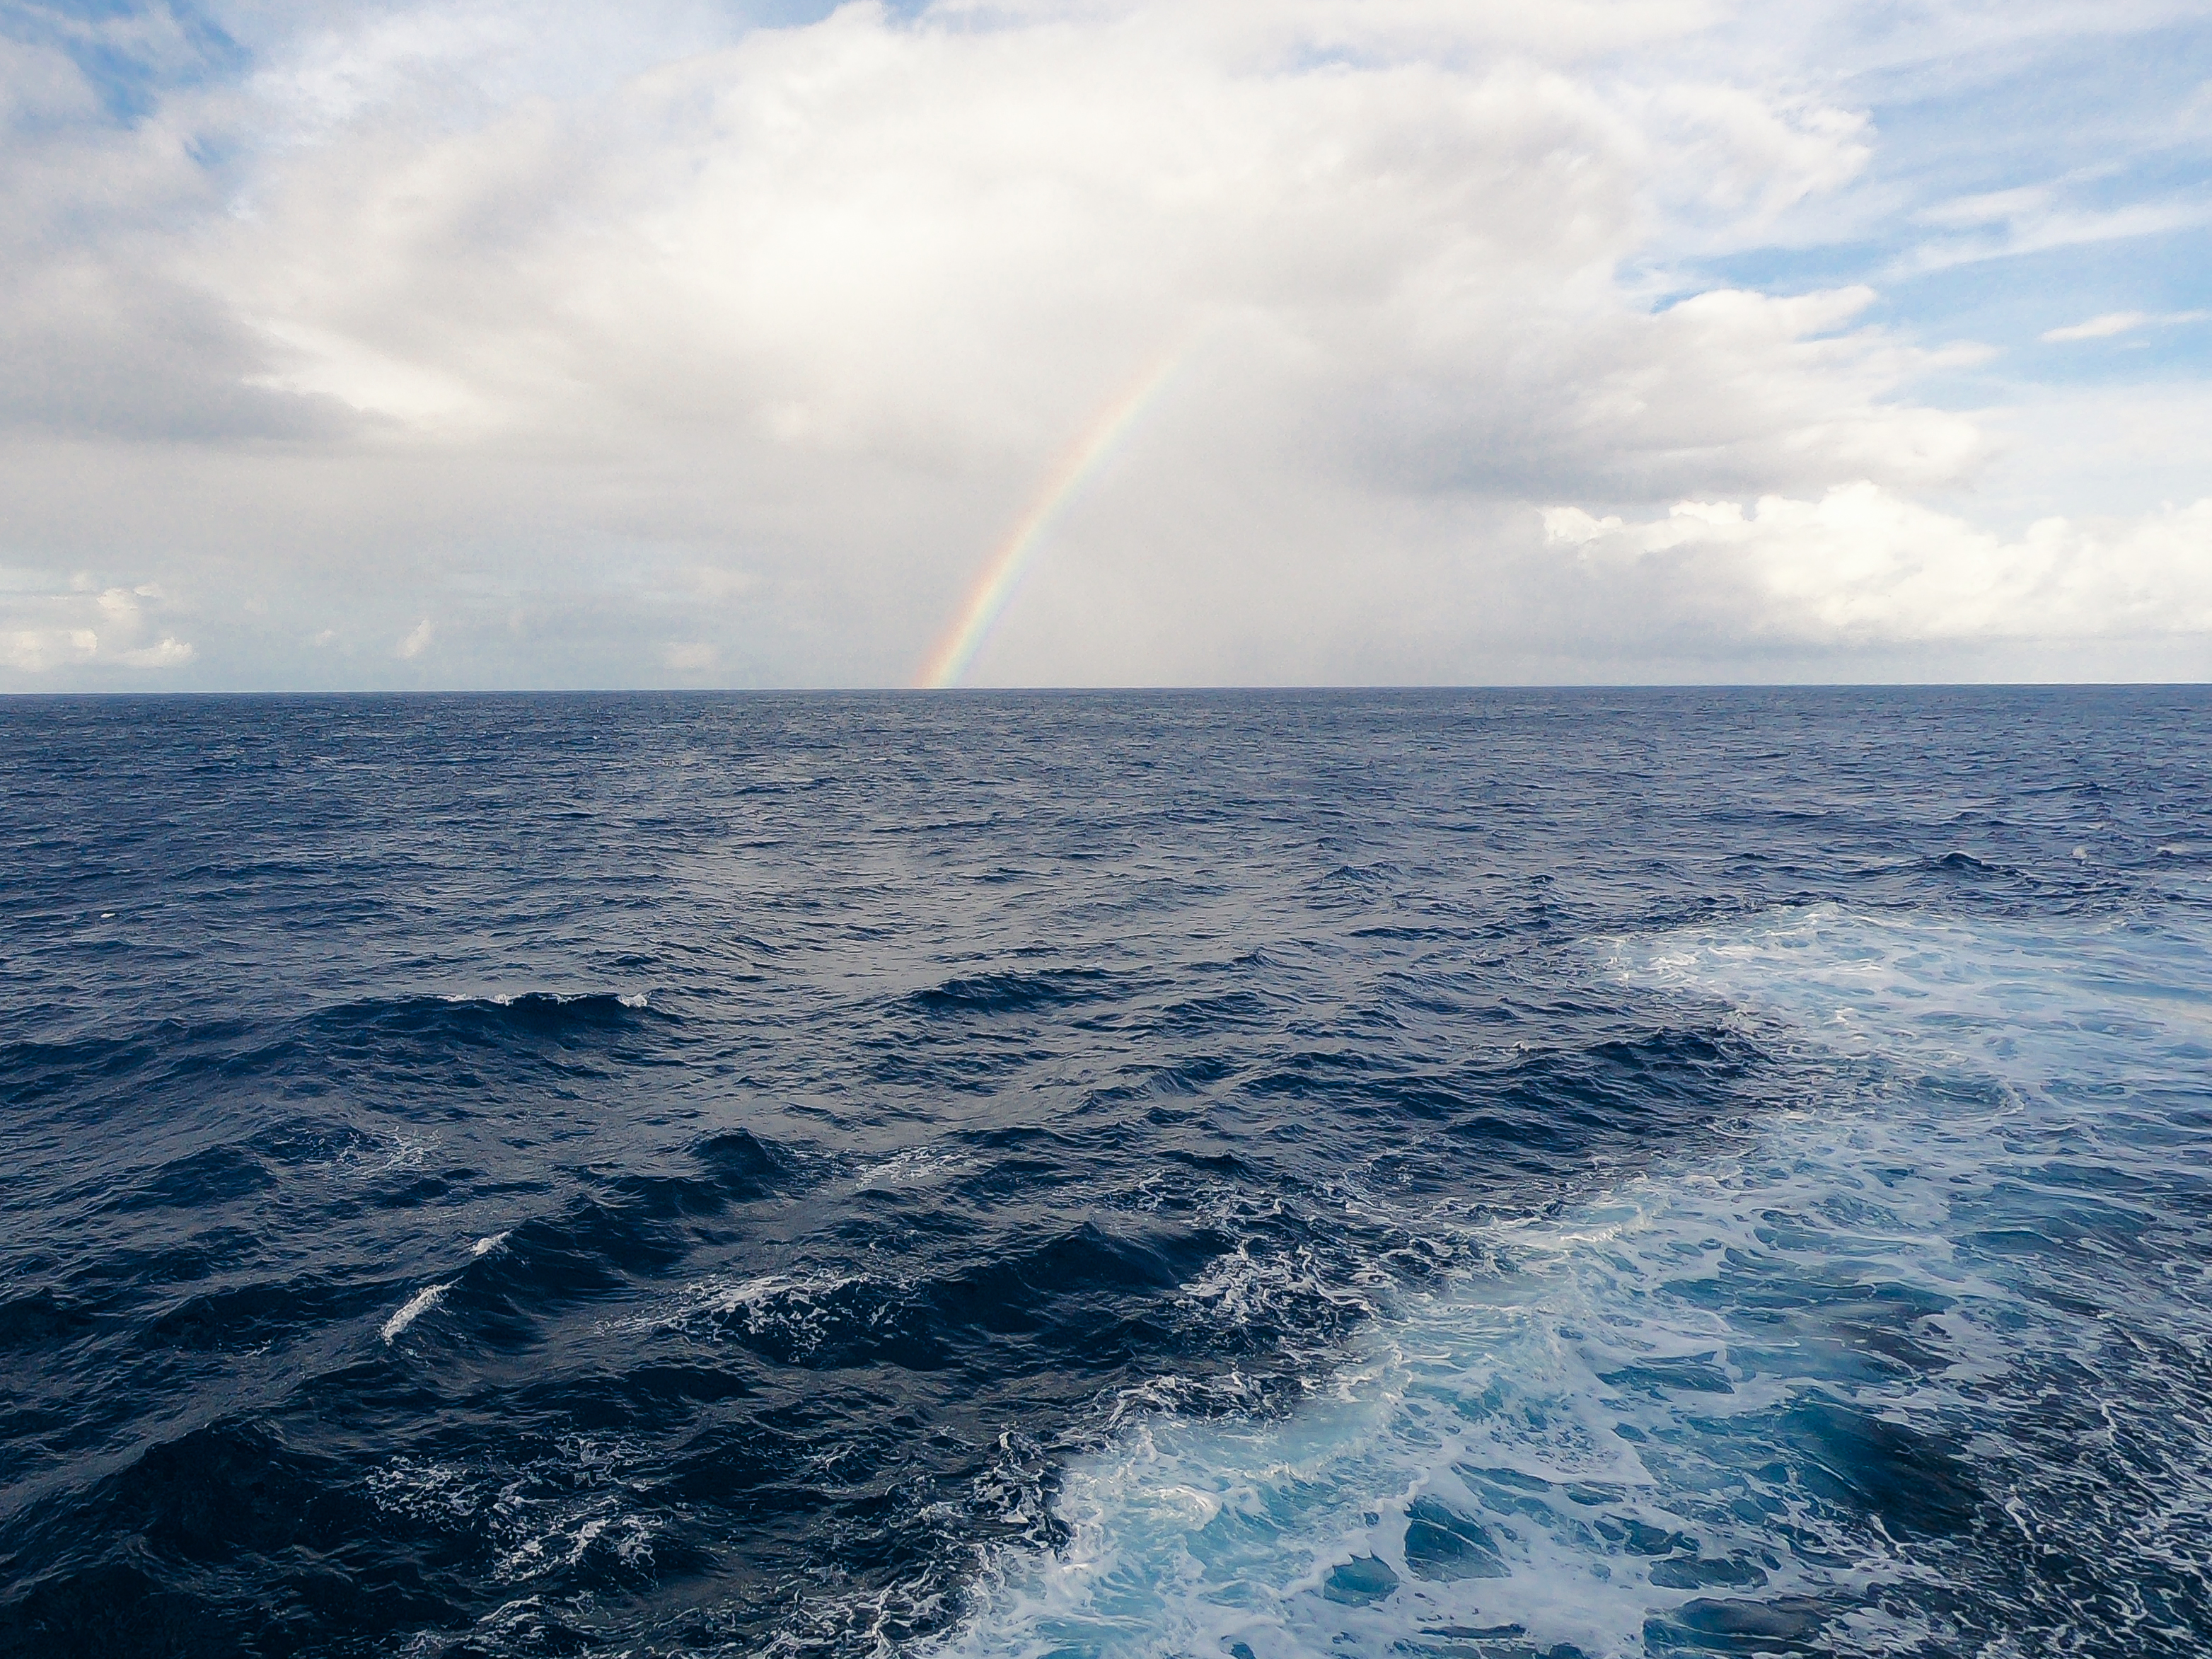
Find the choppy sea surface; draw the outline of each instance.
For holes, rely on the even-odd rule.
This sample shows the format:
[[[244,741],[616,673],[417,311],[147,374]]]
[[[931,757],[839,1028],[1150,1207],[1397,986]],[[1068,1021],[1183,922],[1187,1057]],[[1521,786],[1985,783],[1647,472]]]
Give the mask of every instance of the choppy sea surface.
[[[21,699],[0,702],[0,1644],[5,1655],[900,1655],[1070,1659],[1628,1659],[1628,1656],[2203,1656],[2212,1643],[2212,693],[2144,690]]]

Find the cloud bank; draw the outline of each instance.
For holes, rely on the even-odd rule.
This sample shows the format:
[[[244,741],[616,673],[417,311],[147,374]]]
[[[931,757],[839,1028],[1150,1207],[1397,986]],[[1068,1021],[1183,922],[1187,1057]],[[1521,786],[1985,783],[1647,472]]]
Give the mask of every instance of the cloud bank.
[[[1655,586],[1654,602],[1716,605],[1773,637],[1804,641],[2063,640],[2096,635],[2143,639],[2202,635],[2212,627],[2212,499],[2118,524],[2076,524],[2058,517],[2036,522],[2010,542],[1952,515],[1929,509],[1868,482],[1834,489],[1816,501],[1769,496],[1754,503],[1682,501],[1661,520],[1633,524],[1566,507],[1545,514],[1547,537],[1595,570],[1611,568]]]
[[[0,557],[0,672],[15,684],[903,684],[1056,461],[1148,362],[1176,366],[1111,455],[1063,503],[969,670],[984,683],[1288,682],[2103,672],[2120,640],[2154,639],[2155,672],[2197,673],[2211,659],[2212,506],[2143,501],[2131,521],[2008,520],[1989,411],[1942,392],[1998,350],[1886,318],[1880,282],[1750,281],[1725,270],[1883,214],[1918,246],[2052,222],[2051,198],[1883,203],[1881,125],[1808,45],[1721,6],[1634,0],[1543,8],[1209,0],[1175,7],[1092,4],[872,6],[717,35],[693,14],[459,6],[334,10],[148,94],[126,119],[61,41],[8,46],[5,309],[0,477],[16,507]],[[2038,331],[2079,353],[2189,316],[2143,307]],[[2194,209],[2143,208],[2168,229]]]

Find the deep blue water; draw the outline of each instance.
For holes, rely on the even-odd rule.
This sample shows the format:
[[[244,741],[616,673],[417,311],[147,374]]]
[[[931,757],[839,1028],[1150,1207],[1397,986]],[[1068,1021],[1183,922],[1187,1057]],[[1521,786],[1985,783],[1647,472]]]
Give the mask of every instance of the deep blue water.
[[[72,699],[0,701],[0,1653],[33,1655],[925,1654],[1060,1656],[2197,1655],[2212,1650],[2212,694],[2154,690]]]

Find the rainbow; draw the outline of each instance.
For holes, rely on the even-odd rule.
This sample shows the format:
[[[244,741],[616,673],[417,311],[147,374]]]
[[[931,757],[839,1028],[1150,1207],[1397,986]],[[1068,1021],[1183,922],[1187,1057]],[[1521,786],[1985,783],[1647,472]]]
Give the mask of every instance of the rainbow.
[[[1043,534],[1073,495],[1129,432],[1187,356],[1187,348],[1179,345],[1157,357],[1127,386],[1101,407],[1076,441],[1070,445],[1047,473],[1030,504],[988,557],[954,619],[919,670],[914,684],[922,689],[945,689],[958,683],[1004,611],[1042,541]]]

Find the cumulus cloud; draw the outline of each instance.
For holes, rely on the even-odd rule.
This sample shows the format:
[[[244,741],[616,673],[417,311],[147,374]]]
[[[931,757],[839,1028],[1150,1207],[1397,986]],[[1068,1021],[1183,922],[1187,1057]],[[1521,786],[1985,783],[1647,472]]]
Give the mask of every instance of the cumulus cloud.
[[[1521,52],[1453,62],[1393,53],[1401,38],[1431,45],[1458,9],[1305,7],[1313,37],[1359,57],[1290,55],[1282,20],[1231,5],[1179,15],[1046,10],[1013,27],[909,27],[859,4],[810,29],[773,32],[641,78],[557,118],[535,104],[465,131],[303,148],[263,179],[252,216],[198,250],[198,279],[251,325],[272,368],[255,383],[352,410],[391,444],[496,445],[503,455],[589,448],[604,459],[708,441],[756,492],[797,468],[901,470],[945,483],[1037,467],[1101,398],[1172,340],[1203,342],[1205,416],[1232,441],[1272,444],[1287,463],[1392,471],[1417,488],[1522,487],[1535,477],[1608,494],[1873,475],[1904,481],[1953,477],[1975,450],[1968,422],[1893,401],[1929,356],[1850,323],[1872,295],[1706,294],[1656,314],[1616,278],[1652,232],[1662,198],[1753,220],[1851,178],[1867,154],[1856,115],[1708,84],[1613,89]],[[1686,8],[1626,9],[1680,27]]]
[[[182,667],[194,660],[195,648],[161,627],[164,613],[174,609],[158,583],[101,586],[89,573],[65,580],[42,572],[0,569],[0,665],[28,676],[70,666],[117,665],[136,670]]]
[[[2012,541],[1863,481],[1808,501],[1769,495],[1747,507],[1739,501],[1680,501],[1662,518],[1636,522],[1564,507],[1543,514],[1547,539],[1587,563],[1642,568],[1691,603],[1722,603],[1765,632],[1823,644],[1866,640],[2020,639],[2201,634],[2212,629],[2212,498],[2129,520],[2081,523],[2051,517]]]
[[[92,629],[55,627],[19,628],[0,630],[0,662],[20,672],[36,674],[64,663],[87,663],[98,655],[98,635]]]
[[[194,647],[190,642],[179,641],[172,635],[165,635],[155,644],[118,653],[119,660],[137,668],[164,668],[182,666],[192,661],[197,654]]]
[[[465,672],[489,684],[698,679],[728,664],[785,683],[902,680],[1054,462],[1146,364],[1180,365],[1122,442],[1071,497],[978,672],[1025,679],[1478,678],[1516,671],[1500,642],[1534,635],[1613,652],[1646,612],[1640,578],[1595,588],[1529,540],[1531,502],[1577,502],[1597,560],[1666,501],[1758,499],[1744,523],[1776,536],[1783,501],[1824,513],[1853,480],[1898,508],[1974,477],[1991,457],[1987,419],[1914,398],[1915,387],[1988,355],[1884,326],[1868,285],[1681,282],[1674,264],[1765,245],[1864,180],[1881,137],[1865,109],[1820,93],[1803,46],[1750,30],[1741,62],[1714,48],[1735,13],[1705,0],[1589,0],[1534,9],[1429,0],[934,4],[909,15],[854,3],[807,26],[720,33],[672,3],[623,18],[578,0],[544,15],[478,3],[335,10],[268,44],[242,80],[179,91],[118,125],[57,46],[9,47],[27,145],[7,173],[1,276],[21,375],[0,397],[0,462],[27,557],[70,566],[138,548],[200,598],[198,668],[304,683]],[[1655,547],[1703,597],[1670,611],[1717,644],[1778,625],[1712,534],[1705,556]],[[1937,204],[1922,227],[1948,248],[2040,234],[2071,209],[2039,185]],[[111,650],[94,617],[23,622],[9,665],[55,678],[168,648],[151,625]],[[1867,599],[1842,634],[1923,628]],[[1864,578],[1928,598],[1904,562]]]

